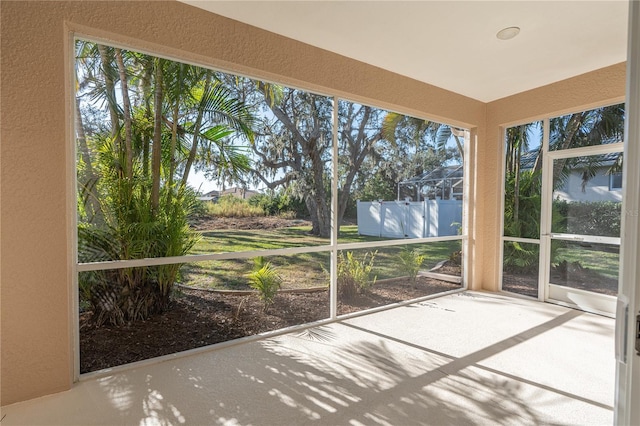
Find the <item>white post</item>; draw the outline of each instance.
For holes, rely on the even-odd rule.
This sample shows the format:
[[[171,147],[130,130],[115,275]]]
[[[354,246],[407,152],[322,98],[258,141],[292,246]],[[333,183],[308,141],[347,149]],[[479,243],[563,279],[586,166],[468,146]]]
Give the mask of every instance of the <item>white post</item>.
[[[640,60],[640,1],[632,0],[629,4],[629,17],[627,61],[626,112],[624,145],[622,225],[620,264],[620,280],[616,329],[616,386],[614,424],[619,425],[640,424],[640,357],[635,351],[636,337],[636,315],[640,315],[640,243],[638,237],[640,233]]]
[[[338,217],[338,154],[338,97],[333,97],[332,122],[332,168],[331,191],[331,249],[330,272],[330,318],[335,319],[337,315],[337,296],[338,292],[337,283],[338,255],[337,251],[339,223],[337,223]]]
[[[552,209],[553,189],[553,160],[549,158],[549,144],[550,122],[548,118],[543,121],[542,165],[541,200],[540,233],[539,254],[538,300],[544,301],[548,299],[548,285],[550,270],[551,236]]]

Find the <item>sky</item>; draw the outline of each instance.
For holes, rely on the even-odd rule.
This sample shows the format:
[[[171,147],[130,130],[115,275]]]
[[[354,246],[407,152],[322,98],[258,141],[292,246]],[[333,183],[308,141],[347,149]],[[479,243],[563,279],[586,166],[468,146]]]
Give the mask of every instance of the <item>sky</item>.
[[[217,184],[208,180],[205,176],[204,173],[192,170],[188,178],[188,184],[197,190],[202,193],[206,193],[212,190],[219,189]]]

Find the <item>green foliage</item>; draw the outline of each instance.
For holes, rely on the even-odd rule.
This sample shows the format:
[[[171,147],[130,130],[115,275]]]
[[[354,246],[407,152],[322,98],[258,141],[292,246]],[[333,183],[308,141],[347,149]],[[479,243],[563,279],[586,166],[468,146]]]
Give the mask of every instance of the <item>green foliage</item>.
[[[400,251],[397,256],[400,264],[404,271],[407,271],[409,275],[411,285],[415,287],[417,275],[425,260],[426,260],[426,256],[414,250],[409,249],[409,247],[406,247]]]
[[[506,271],[520,273],[518,274],[531,273],[537,271],[539,263],[539,245],[509,241],[505,243],[503,257],[504,267]]]
[[[450,262],[455,265],[461,266],[462,264],[462,250],[454,250],[456,251],[452,251],[449,255],[449,262]]]
[[[122,179],[109,149],[103,149],[96,164],[103,175],[97,186],[102,221],[89,221],[81,215],[78,227],[78,256],[80,262],[91,262],[165,257],[186,255],[199,239],[199,235],[190,230],[187,223],[187,216],[197,201],[193,192],[165,188],[161,194],[161,209],[153,213],[145,179],[136,177],[132,180]],[[99,324],[108,323],[120,325],[130,321],[145,319],[154,313],[163,312],[167,307],[181,264],[168,265],[89,272],[80,274],[79,283],[81,298],[90,305],[95,321]]]
[[[273,194],[260,194],[252,196],[248,199],[249,205],[259,207],[263,210],[265,215],[270,216],[293,217],[299,217],[308,216],[305,204],[299,199],[290,195],[285,191],[281,191]]]
[[[229,194],[221,196],[216,202],[209,202],[205,205],[208,214],[215,217],[251,217],[264,216],[265,212],[261,207],[252,205],[247,200],[239,198]]]
[[[507,173],[505,188],[504,236],[539,239],[540,230],[541,194],[541,173],[527,170],[519,173]],[[511,270],[529,271],[538,267],[538,255],[539,251],[537,246],[533,249],[528,249],[520,243],[509,241],[504,244],[503,262],[506,269]]]
[[[397,195],[397,183],[385,176],[380,171],[372,176],[369,176],[362,188],[356,195],[361,201],[390,200],[395,200]]]
[[[377,251],[372,253],[370,252],[365,253],[362,259],[357,259],[351,251],[340,252],[338,256],[338,274],[337,281],[340,295],[346,298],[351,298],[360,293],[365,293],[370,286],[374,285],[377,278],[376,274],[371,278],[374,261]]]
[[[272,304],[279,288],[281,288],[282,280],[276,269],[270,262],[266,262],[264,258],[261,256],[254,259],[254,264],[253,271],[248,274],[249,282],[250,287],[258,291],[259,298],[263,301],[265,310]]]
[[[593,202],[568,202],[564,200],[554,200],[554,219],[556,219],[554,225],[553,232],[558,232],[574,234],[607,236],[616,237],[620,237],[621,215],[621,210],[622,204],[618,202],[605,201]]]
[[[198,200],[196,201],[198,202],[194,203],[193,208],[189,215],[189,219],[202,218],[208,216],[208,212],[207,207],[209,201],[204,201]]]
[[[247,172],[249,157],[228,141],[239,136],[253,142],[253,116],[243,101],[235,97],[211,70],[94,43],[78,41],[76,45],[76,73],[77,81],[76,106],[78,162],[78,257],[80,262],[91,262],[181,256],[189,252],[199,237],[188,228],[187,217],[198,213],[195,192],[187,187],[189,172],[197,167],[216,170],[218,175],[235,179]],[[180,270],[180,263],[160,266],[128,268],[82,273],[79,280],[81,303],[90,305],[97,323],[121,324],[147,318],[168,308],[172,291]]]
[[[541,172],[524,171],[517,174],[507,174],[505,186],[504,234],[506,236],[539,239],[540,227],[541,189]],[[518,187],[518,193],[515,192]]]

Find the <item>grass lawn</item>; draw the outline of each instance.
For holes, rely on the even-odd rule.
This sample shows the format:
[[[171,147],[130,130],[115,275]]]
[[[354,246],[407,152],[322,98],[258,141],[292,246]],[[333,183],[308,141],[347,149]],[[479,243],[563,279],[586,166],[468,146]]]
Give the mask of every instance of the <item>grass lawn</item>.
[[[249,251],[324,245],[329,245],[329,240],[309,235],[310,227],[291,227],[272,230],[229,230],[211,231],[203,233],[202,238],[189,254],[200,254]],[[252,270],[253,263],[252,259],[235,259],[220,261],[207,261],[185,264],[181,270],[181,284],[206,288],[231,289],[248,289],[246,275]],[[318,253],[308,253],[286,256],[273,256],[267,259],[276,267],[283,280],[283,288],[304,288],[328,285],[330,257],[329,251]],[[406,275],[397,259],[397,255],[405,246],[379,248],[374,261],[374,272],[378,280]],[[407,246],[427,256],[422,269],[429,269],[442,260],[447,260],[452,252],[460,250],[460,240],[446,242],[423,243]],[[378,238],[357,235],[357,225],[341,226],[340,243],[346,243],[381,240]],[[377,251],[375,249],[355,250],[356,258],[362,258],[366,252]]]
[[[619,254],[617,251],[599,250],[597,244],[592,247],[583,247],[576,244],[570,244],[565,248],[559,248],[553,262],[558,264],[565,260],[569,263],[577,262],[583,267],[602,275],[610,278],[617,279],[619,271]]]

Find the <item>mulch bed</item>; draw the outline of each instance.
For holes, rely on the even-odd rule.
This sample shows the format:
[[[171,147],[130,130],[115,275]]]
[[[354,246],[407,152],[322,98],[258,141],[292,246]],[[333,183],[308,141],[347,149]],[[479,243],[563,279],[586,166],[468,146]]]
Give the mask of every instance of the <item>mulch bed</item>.
[[[303,219],[289,219],[276,216],[257,216],[253,217],[228,218],[224,217],[202,217],[191,220],[191,227],[195,230],[199,231],[222,230],[226,229],[237,230],[261,230],[276,229],[297,226],[311,226],[311,222]]]
[[[262,303],[255,294],[247,295],[224,294],[194,289],[179,289],[170,310],[147,320],[120,327],[110,326],[95,327],[91,322],[91,311],[80,314],[80,350],[81,372],[84,373],[231,340],[260,333],[329,318],[329,294],[327,290],[309,293],[279,293],[270,307],[264,312]],[[365,294],[359,295],[349,301],[339,300],[337,309],[340,315],[460,288],[458,284],[418,276],[415,289],[404,279],[389,280],[375,285]]]
[[[551,270],[551,282],[555,284],[577,289],[589,291],[600,294],[615,296],[618,292],[618,280],[603,276],[587,268],[583,268],[575,263],[574,264],[553,266]],[[504,273],[502,286],[503,290],[538,298],[538,277],[536,273],[532,275],[524,275],[509,273]]]

